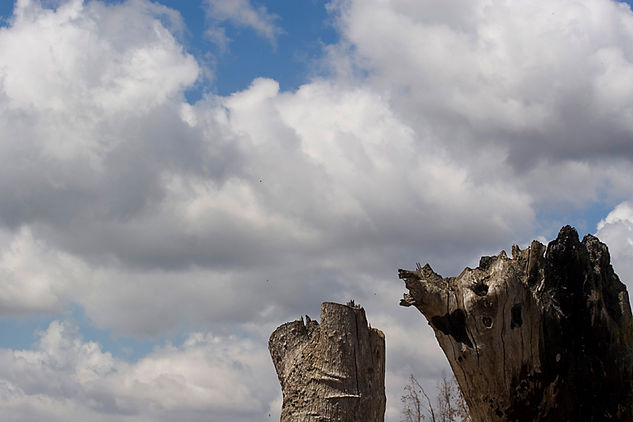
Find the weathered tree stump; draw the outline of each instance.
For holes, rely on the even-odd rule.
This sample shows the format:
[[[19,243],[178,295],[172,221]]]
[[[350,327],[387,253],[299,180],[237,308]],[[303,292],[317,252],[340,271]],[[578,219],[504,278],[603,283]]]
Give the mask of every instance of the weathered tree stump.
[[[321,308],[321,324],[306,318],[281,325],[272,334],[269,341],[269,349],[282,387],[283,399],[281,422],[383,422],[385,409],[384,375],[385,367],[385,342],[383,333],[368,326],[364,310],[351,302],[347,305],[325,302]]]
[[[438,342],[446,355],[470,408],[473,421],[633,421],[633,321],[627,291],[612,269],[607,246],[589,234],[580,242],[576,230],[566,225],[547,247],[536,241],[523,251],[514,245],[511,259],[502,251],[498,256],[482,257],[477,269],[466,268],[458,277],[442,278],[427,265],[414,271],[399,270],[400,279],[404,279],[409,293],[405,293],[400,305],[417,307],[434,329]]]

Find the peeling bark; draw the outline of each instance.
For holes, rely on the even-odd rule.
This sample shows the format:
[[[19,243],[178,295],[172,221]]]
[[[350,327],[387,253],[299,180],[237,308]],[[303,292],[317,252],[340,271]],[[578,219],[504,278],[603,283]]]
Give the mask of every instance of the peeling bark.
[[[476,269],[467,268],[457,277],[444,278],[434,272],[428,264],[414,271],[399,270],[399,277],[404,280],[408,291],[400,302],[401,306],[414,306],[426,317],[447,357],[468,404],[474,421],[633,421],[633,323],[627,290],[612,269],[607,246],[589,234],[580,242],[576,230],[566,225],[547,247],[536,241],[523,251],[514,245],[511,259],[502,251],[498,256],[482,257]]]
[[[377,422],[384,420],[385,404],[384,382],[385,360],[385,342],[383,332],[368,326],[364,310],[351,302],[347,305],[325,302],[321,308],[321,325],[306,316],[305,324],[303,319],[283,324],[274,331],[269,340],[269,349],[282,387],[283,399],[281,422],[354,422],[358,421]]]

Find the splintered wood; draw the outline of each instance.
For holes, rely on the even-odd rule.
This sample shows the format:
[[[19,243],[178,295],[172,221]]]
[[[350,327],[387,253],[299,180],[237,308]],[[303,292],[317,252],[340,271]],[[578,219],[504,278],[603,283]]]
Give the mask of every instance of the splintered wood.
[[[428,320],[464,394],[474,422],[507,421],[633,421],[633,323],[627,290],[612,269],[607,246],[589,234],[580,242],[576,230],[566,225],[547,247],[536,241],[523,251],[513,246],[511,259],[503,252],[496,256],[482,258],[476,269],[467,268],[457,277],[442,278],[427,265],[414,271],[400,270],[399,275],[405,282],[408,292],[401,301],[402,306],[415,306]]]

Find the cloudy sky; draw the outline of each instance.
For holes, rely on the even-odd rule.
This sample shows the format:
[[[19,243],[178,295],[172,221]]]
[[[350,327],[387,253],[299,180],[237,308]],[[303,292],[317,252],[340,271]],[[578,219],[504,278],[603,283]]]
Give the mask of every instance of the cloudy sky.
[[[386,332],[387,348],[388,422],[398,422],[401,390],[410,372],[431,386],[447,366],[428,326],[416,310],[397,307],[403,289],[396,270],[428,262],[442,275],[455,275],[480,257],[535,239],[551,240],[564,223],[597,235],[610,246],[616,272],[633,289],[633,14],[629,4],[613,0],[550,0],[544,1],[436,0],[159,0],[7,0],[0,2],[0,407],[4,421],[205,421],[252,422],[278,419],[282,395],[267,350],[267,338],[277,325],[305,314],[318,318],[320,301],[358,301],[365,307],[370,323]]]

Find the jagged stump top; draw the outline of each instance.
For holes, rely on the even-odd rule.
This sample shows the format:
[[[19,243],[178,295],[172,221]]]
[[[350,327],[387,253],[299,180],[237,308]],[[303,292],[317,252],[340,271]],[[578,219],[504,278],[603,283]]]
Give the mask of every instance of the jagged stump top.
[[[607,246],[592,235],[585,236],[581,242],[575,229],[566,225],[547,247],[536,241],[523,251],[513,245],[511,259],[502,251],[499,255],[482,257],[477,269],[466,268],[459,276],[444,278],[434,272],[428,264],[414,271],[399,270],[399,277],[404,280],[408,291],[400,302],[401,306],[415,306],[427,319],[448,359],[468,403],[474,421],[558,421],[568,420],[597,421],[608,420],[633,421],[633,323],[627,290],[612,268]]]
[[[385,365],[385,340],[382,331],[368,327],[364,309],[352,302],[345,305],[327,302],[321,305],[321,324],[308,318],[286,323],[277,328],[270,337],[269,348],[282,388],[283,398],[281,422],[357,422],[380,422],[384,421],[385,403],[384,381]]]

